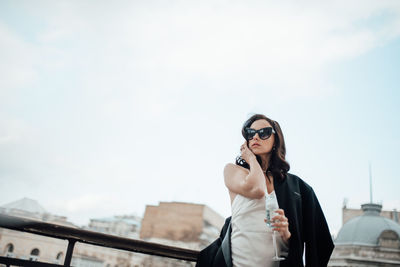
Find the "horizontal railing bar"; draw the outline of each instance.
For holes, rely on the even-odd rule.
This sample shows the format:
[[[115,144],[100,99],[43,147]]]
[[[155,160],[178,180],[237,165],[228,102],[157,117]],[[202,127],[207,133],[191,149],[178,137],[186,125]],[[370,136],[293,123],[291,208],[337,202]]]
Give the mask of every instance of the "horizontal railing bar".
[[[195,262],[200,251],[170,246],[149,242],[121,237],[102,233],[75,228],[39,221],[2,214],[0,214],[0,227],[40,235],[61,239],[70,240],[74,240],[78,242],[105,247],[152,255],[165,257],[189,261]]]
[[[63,267],[63,265],[47,263],[43,262],[26,260],[14,258],[0,256],[0,263],[8,266],[12,265],[13,266],[19,266],[38,267],[54,267],[54,266],[58,267]]]

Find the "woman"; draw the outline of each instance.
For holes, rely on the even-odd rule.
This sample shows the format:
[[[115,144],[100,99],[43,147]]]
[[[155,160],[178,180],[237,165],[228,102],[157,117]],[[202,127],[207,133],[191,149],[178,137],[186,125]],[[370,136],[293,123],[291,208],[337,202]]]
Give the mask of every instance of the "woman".
[[[285,158],[286,150],[283,135],[278,123],[261,114],[255,114],[244,123],[242,130],[242,135],[246,140],[240,149],[242,155],[236,159],[236,164],[227,164],[224,169],[224,179],[230,195],[232,211],[232,216],[226,219],[219,238],[200,252],[196,266],[253,266],[303,266],[303,252],[305,243],[305,260],[306,266],[327,266],[331,254],[334,247],[332,240],[325,218],[313,189],[299,177],[288,173],[290,167]],[[275,195],[280,209],[277,210],[278,215],[271,219],[274,230],[278,232],[277,239],[280,256],[285,256],[285,261],[272,261],[274,253],[272,242],[272,231],[266,226],[265,197],[267,195]]]

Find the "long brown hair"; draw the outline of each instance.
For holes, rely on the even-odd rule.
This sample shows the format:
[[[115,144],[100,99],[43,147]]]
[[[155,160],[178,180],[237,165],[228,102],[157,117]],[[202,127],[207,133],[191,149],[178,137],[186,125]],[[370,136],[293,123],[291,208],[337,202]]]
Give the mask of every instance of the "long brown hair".
[[[246,137],[245,128],[250,127],[253,122],[257,120],[262,119],[267,120],[271,125],[275,131],[275,141],[274,145],[275,149],[272,150],[269,165],[267,172],[272,173],[273,177],[278,177],[284,179],[286,175],[290,168],[289,163],[285,160],[286,150],[283,134],[278,122],[271,119],[262,114],[255,114],[248,119],[243,125],[242,130],[242,134],[245,139]],[[245,168],[250,169],[249,164],[239,156],[236,159],[236,164]],[[256,155],[257,160],[261,167],[262,161],[260,157]],[[248,146],[249,141],[247,141]]]

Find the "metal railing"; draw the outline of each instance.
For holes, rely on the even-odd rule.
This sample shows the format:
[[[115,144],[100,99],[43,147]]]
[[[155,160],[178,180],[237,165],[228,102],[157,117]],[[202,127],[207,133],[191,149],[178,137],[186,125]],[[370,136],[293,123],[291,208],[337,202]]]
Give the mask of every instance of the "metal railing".
[[[0,256],[0,264],[22,266],[70,266],[73,253],[74,246],[76,242],[117,249],[127,251],[165,257],[193,262],[196,262],[199,251],[160,244],[138,240],[131,239],[102,233],[64,226],[8,215],[0,214],[0,228],[3,228],[60,239],[68,240],[67,251],[63,265],[5,257]]]

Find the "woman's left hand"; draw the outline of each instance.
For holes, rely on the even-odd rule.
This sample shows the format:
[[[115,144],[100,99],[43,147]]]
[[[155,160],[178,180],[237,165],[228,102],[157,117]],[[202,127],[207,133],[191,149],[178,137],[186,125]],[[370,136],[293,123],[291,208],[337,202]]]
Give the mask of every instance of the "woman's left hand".
[[[270,224],[274,227],[273,229],[274,231],[278,231],[280,233],[283,240],[287,245],[288,243],[288,241],[291,236],[291,234],[289,231],[289,225],[288,220],[284,213],[284,210],[282,209],[278,209],[274,211],[280,215],[273,216],[272,221],[276,223],[274,223]],[[267,222],[267,220],[265,217],[264,221]],[[278,221],[280,222],[275,222]]]

